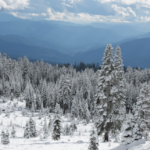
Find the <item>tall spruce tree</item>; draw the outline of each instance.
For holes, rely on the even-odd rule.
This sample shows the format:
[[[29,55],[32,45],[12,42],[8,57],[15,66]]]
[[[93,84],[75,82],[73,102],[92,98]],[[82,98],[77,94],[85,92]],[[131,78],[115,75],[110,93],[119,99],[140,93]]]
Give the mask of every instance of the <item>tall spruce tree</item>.
[[[145,135],[145,139],[147,139],[147,131],[149,131],[150,129],[150,118],[149,120],[150,112],[150,86],[146,83],[145,82],[142,86],[141,90],[140,91],[139,97],[137,99],[137,107],[138,113],[140,120],[140,125],[143,130],[143,134]]]
[[[113,123],[111,129],[112,127],[111,131],[115,136],[117,131],[118,133],[118,130],[121,130],[121,127],[123,122],[125,118],[126,111],[125,106],[125,101],[126,89],[125,84],[124,73],[122,61],[121,56],[121,50],[119,46],[117,46],[115,51],[114,62],[114,69],[112,77],[113,77],[111,92],[112,101],[110,109],[111,113],[110,117],[110,121]]]
[[[111,44],[110,44],[106,47],[103,59],[103,63],[101,67],[101,70],[98,71],[98,77],[96,91],[96,95],[95,108],[94,112],[95,116],[94,115],[95,124],[98,134],[99,135],[105,132],[104,141],[108,141],[109,133],[111,130],[113,126],[113,122],[111,120],[112,106],[113,102],[112,99],[111,92],[113,85],[113,79],[114,81],[112,74],[114,71],[113,53]]]

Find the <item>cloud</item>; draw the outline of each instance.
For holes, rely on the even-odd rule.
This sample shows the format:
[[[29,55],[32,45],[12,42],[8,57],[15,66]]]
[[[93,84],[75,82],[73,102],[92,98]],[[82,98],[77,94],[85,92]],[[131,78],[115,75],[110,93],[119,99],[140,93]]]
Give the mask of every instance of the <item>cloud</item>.
[[[127,22],[133,22],[137,21],[140,22],[150,21],[149,19],[150,9],[149,11],[150,5],[150,0],[49,0],[0,0],[0,10],[13,15],[13,16],[26,19],[45,20],[43,19],[54,20],[68,21],[75,22]]]
[[[115,4],[113,5],[112,6],[112,7],[117,13],[122,15],[123,17],[130,16],[130,14],[134,16],[135,17],[136,17],[136,13],[129,7],[125,8],[123,7],[119,7]]]
[[[107,16],[97,15],[93,15],[86,13],[71,13],[66,11],[64,12],[57,12],[50,8],[48,8],[48,11],[47,9],[49,16],[50,17],[46,19],[49,20],[57,20],[66,21],[81,22],[81,21],[84,22],[108,22],[106,21],[115,22],[124,22],[128,23],[130,22],[123,19],[121,18],[123,17],[118,18],[120,17],[116,18],[115,16]]]
[[[4,9],[5,10],[9,10],[22,9],[27,8],[29,5],[29,0],[0,0],[0,10]]]
[[[142,7],[146,7],[150,8],[150,0],[95,0],[98,1],[101,3],[117,3],[127,5],[133,5],[134,4]]]

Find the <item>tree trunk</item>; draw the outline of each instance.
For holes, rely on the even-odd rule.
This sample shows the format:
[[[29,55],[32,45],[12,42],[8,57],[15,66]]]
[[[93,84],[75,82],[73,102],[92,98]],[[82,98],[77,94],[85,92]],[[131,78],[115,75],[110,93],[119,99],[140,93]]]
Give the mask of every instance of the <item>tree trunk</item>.
[[[107,141],[108,143],[109,139],[108,132],[105,132],[104,138],[104,142],[106,142]]]

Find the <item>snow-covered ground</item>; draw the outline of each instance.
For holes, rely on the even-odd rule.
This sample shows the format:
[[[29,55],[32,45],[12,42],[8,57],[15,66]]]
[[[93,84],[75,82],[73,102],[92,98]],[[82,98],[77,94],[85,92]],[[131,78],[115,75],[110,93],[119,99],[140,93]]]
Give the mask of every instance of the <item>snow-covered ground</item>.
[[[16,138],[11,138],[10,136],[10,144],[8,145],[4,145],[0,144],[0,150],[15,150],[13,149],[22,150],[26,150],[30,149],[37,150],[51,150],[49,149],[56,150],[87,150],[89,145],[89,138],[91,129],[93,124],[92,122],[87,125],[85,125],[81,122],[79,122],[77,126],[77,130],[74,134],[73,136],[64,136],[62,135],[60,140],[56,141],[55,141],[51,138],[51,134],[47,139],[40,139],[40,136],[39,136],[35,138],[26,139],[23,137],[24,133],[24,128],[27,120],[29,120],[29,117],[25,116],[23,116],[21,112],[22,112],[21,109],[24,108],[24,102],[21,102],[16,100],[10,101],[8,101],[5,103],[0,102],[0,106],[3,110],[6,109],[12,110],[12,106],[14,106],[15,110],[14,112],[10,112],[10,116],[8,118],[5,113],[4,111],[0,116],[0,134],[3,129],[4,131],[8,130],[10,134],[12,128],[12,124],[16,125],[15,126],[16,134]],[[113,142],[107,143],[103,143],[101,137],[99,137],[99,149],[102,150],[110,150],[121,145],[118,143],[114,143],[112,138],[111,141]],[[39,134],[41,132],[39,131],[43,128],[44,122],[44,117],[41,119],[39,119],[39,115],[36,111],[33,118],[36,123],[36,128]],[[130,149],[131,150],[150,150],[150,142],[146,142],[146,144]],[[67,116],[62,116],[62,126],[65,126],[67,123],[70,124],[70,120]],[[47,123],[49,122],[48,117],[47,115]],[[51,114],[51,115],[53,119],[53,114]],[[29,116],[31,115],[29,112]]]

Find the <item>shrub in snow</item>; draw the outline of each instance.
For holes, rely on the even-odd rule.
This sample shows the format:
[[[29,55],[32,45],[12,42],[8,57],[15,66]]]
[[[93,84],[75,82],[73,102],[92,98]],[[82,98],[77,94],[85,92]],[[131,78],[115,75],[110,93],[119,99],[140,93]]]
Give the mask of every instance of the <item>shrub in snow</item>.
[[[8,108],[6,108],[6,112],[5,116],[8,117],[10,116],[10,112]]]
[[[83,142],[84,141],[80,140],[76,142],[79,144],[82,144]]]
[[[98,146],[99,146],[97,133],[94,127],[93,128],[90,135],[90,140],[88,150],[99,150]]]
[[[9,140],[9,134],[7,130],[6,133],[3,131],[2,130],[1,137],[1,143],[4,145],[6,145],[10,143]]]
[[[69,125],[67,124],[66,124],[63,130],[63,134],[66,136],[72,135],[71,134],[71,129]]]
[[[70,128],[72,128],[73,132],[76,131],[77,131],[77,125],[75,121],[73,121],[72,123],[71,121]]]
[[[26,109],[22,109],[22,114],[23,116],[27,115],[27,113]]]
[[[42,113],[40,109],[39,115],[39,119],[43,118],[42,117]]]
[[[56,104],[55,113],[53,123],[53,129],[52,138],[55,140],[59,140],[60,139],[61,131],[61,121],[60,112],[61,114],[60,109],[60,105],[58,104]]]

